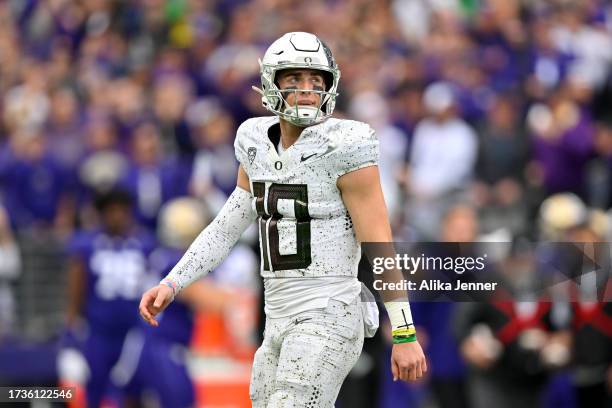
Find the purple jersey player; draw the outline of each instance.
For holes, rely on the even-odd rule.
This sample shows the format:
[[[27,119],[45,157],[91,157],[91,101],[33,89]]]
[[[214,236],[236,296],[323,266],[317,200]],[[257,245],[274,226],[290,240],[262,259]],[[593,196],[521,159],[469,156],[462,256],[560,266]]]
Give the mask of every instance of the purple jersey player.
[[[110,393],[118,404],[122,406],[129,402],[135,402],[145,394],[157,400],[159,406],[181,408],[195,406],[195,391],[186,366],[187,349],[191,340],[193,328],[193,311],[201,309],[222,311],[231,304],[236,302],[231,293],[218,287],[204,279],[197,282],[181,293],[176,302],[169,306],[160,317],[163,326],[155,330],[143,322],[140,328],[132,330],[126,339],[120,359],[112,370],[111,378],[112,384]],[[180,259],[191,242],[209,221],[206,211],[198,200],[191,198],[179,198],[166,203],[160,212],[158,231],[159,238],[162,245],[154,250],[149,257],[150,268],[157,279],[164,277]]]
[[[96,206],[100,214],[101,226],[98,230],[77,232],[69,244],[69,293],[68,322],[69,328],[74,327],[80,316],[87,322],[86,337],[82,343],[81,350],[87,363],[88,373],[86,383],[88,407],[98,407],[108,384],[111,369],[118,359],[127,333],[132,328],[138,324],[138,301],[145,285],[150,277],[147,265],[147,260],[155,244],[154,237],[140,230],[132,221],[131,197],[125,191],[112,191],[97,197]]]

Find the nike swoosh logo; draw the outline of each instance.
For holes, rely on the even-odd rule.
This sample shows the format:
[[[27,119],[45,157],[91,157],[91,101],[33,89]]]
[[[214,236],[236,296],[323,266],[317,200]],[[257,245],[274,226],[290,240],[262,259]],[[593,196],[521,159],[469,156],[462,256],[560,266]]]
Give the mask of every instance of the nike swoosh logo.
[[[309,320],[312,320],[312,318],[301,318],[303,319],[296,318],[295,323],[297,325]]]
[[[301,158],[301,162],[303,162],[309,159],[317,154],[318,153],[316,153],[306,156],[302,155]]]
[[[328,146],[327,150],[318,156],[319,158],[324,156],[336,150],[336,146],[335,145],[333,146]],[[316,153],[306,156],[302,155],[301,160],[301,162],[303,162],[307,160],[316,155],[318,154]]]

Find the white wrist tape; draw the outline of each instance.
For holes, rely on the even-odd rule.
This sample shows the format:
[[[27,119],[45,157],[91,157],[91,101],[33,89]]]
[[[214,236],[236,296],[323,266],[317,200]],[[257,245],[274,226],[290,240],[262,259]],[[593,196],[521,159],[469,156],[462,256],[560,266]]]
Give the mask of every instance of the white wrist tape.
[[[407,335],[414,334],[415,331],[409,302],[406,300],[398,300],[386,302],[384,304],[388,314],[392,328],[393,335]]]
[[[230,196],[227,201],[214,220],[200,233],[180,260],[170,272],[160,283],[165,284],[173,288],[175,295],[187,286],[207,274],[216,267],[224,260],[247,227],[254,222],[256,215],[251,206],[253,197],[251,193],[237,187]]]

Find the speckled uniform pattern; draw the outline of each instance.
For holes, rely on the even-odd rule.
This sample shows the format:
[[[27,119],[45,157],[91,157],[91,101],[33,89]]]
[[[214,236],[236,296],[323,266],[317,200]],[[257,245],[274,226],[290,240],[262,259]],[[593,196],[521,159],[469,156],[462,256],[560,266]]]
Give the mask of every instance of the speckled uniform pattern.
[[[251,377],[250,394],[253,408],[332,408],[344,379],[357,360],[361,352],[364,338],[362,317],[357,299],[349,305],[331,299],[326,309],[315,309],[290,317],[274,319],[267,318],[264,341],[256,353]]]
[[[199,235],[190,246],[188,250],[166,278],[176,284],[177,292],[208,273],[222,262],[227,256],[232,248],[249,225],[253,223],[257,215],[252,209],[252,194],[238,187],[237,187],[231,195],[215,219]]]
[[[251,397],[254,407],[280,408],[333,407],[342,382],[359,357],[363,343],[363,321],[358,302],[359,283],[355,290],[339,295],[356,278],[361,249],[354,232],[352,222],[337,186],[337,179],[348,172],[378,164],[378,141],[372,129],[365,123],[346,120],[329,119],[318,125],[307,127],[294,144],[279,154],[268,136],[268,129],[280,120],[275,116],[255,118],[245,121],[238,130],[235,145],[236,156],[249,177],[254,200],[253,208],[258,214],[261,255],[261,274],[265,281],[266,309],[274,296],[274,303],[281,304],[299,295],[299,302],[281,315],[268,314],[263,344],[256,353],[251,382]],[[334,285],[332,277],[350,278]]]
[[[300,211],[299,204],[306,207],[309,219],[310,251],[311,261],[308,267],[288,269],[275,269],[271,257],[274,248],[268,248],[269,244],[262,236],[270,232],[270,223],[260,226],[260,244],[262,248],[262,262],[261,275],[266,279],[318,276],[356,276],[361,252],[352,227],[352,223],[337,186],[337,179],[346,173],[378,163],[378,140],[369,125],[361,122],[331,118],[320,124],[305,128],[297,141],[279,155],[268,136],[268,129],[279,121],[277,116],[252,118],[244,122],[238,130],[234,146],[236,155],[249,177],[251,184],[251,191],[257,196],[254,184],[259,184],[263,191],[263,209],[268,213],[276,211],[276,224],[278,240],[278,255],[283,256],[297,251],[296,212]],[[273,184],[300,186],[305,192],[306,201],[285,199],[275,200],[271,188]]]

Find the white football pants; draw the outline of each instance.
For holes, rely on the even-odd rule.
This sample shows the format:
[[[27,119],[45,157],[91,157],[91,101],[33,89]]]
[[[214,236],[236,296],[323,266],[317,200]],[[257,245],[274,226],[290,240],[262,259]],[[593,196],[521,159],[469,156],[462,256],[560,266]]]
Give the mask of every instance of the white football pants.
[[[327,308],[310,310],[293,316],[275,319],[267,318],[263,343],[255,354],[250,387],[250,395],[253,408],[332,408],[344,379],[358,359],[363,346],[364,332],[362,317],[358,297],[349,305],[331,299]]]

